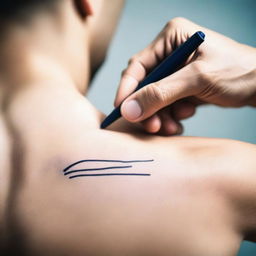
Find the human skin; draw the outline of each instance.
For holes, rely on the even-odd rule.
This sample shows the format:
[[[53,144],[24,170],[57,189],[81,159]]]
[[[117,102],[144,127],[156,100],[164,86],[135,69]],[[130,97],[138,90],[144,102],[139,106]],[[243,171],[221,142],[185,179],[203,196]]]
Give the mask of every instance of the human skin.
[[[203,104],[213,104],[224,107],[229,107],[256,106],[256,48],[240,43],[211,30],[196,24],[184,18],[179,17],[170,20],[152,43],[142,51],[134,55],[130,60],[127,68],[124,70],[115,102],[116,107],[121,104],[121,111],[124,118],[131,122],[137,122],[141,121],[146,131],[153,133],[160,133],[166,135],[178,134],[182,132],[182,127],[179,121],[185,119],[194,115],[197,107]],[[187,61],[181,69],[173,74],[161,80],[151,84],[132,94],[140,81],[167,56],[171,53],[197,31],[203,31],[206,36],[205,41],[191,57]]]
[[[9,120],[7,125],[14,127],[15,134],[14,155],[22,155],[21,159],[15,159],[9,170],[11,174],[9,190],[11,196],[5,206],[9,205],[7,215],[4,220],[12,237],[21,239],[21,247],[30,255],[161,255],[235,255],[243,238],[255,230],[255,146],[239,142],[218,139],[175,137],[169,138],[155,137],[134,132],[124,133],[116,131],[99,130],[99,125],[102,120],[101,114],[90,105],[88,101],[75,91],[61,88],[52,84],[44,84],[43,87],[31,88],[23,92],[12,102],[5,118]],[[62,170],[70,164],[80,159],[119,159],[123,160],[142,159],[155,159],[152,163],[137,165],[133,171],[151,173],[149,177],[120,176],[100,177],[85,177],[72,180],[63,175]],[[15,248],[17,241],[11,241],[11,245]],[[85,164],[79,168],[89,167]]]
[[[70,75],[56,59],[52,61],[51,51],[42,55],[40,47],[35,53],[29,46],[15,59],[9,56],[13,69],[5,73],[5,78],[1,85],[1,139],[5,146],[1,150],[1,179],[0,193],[1,213],[1,241],[8,255],[102,255],[106,256],[125,255],[181,255],[196,256],[235,255],[243,238],[252,239],[255,235],[256,189],[255,170],[256,148],[251,144],[221,139],[174,137],[166,138],[144,134],[139,128],[130,125],[121,120],[107,130],[98,129],[104,117],[82,94],[87,88],[81,88],[81,83],[74,83],[74,76]],[[117,159],[121,160],[150,159],[155,161],[136,165],[132,172],[150,173],[150,176],[123,176],[83,177],[72,180],[63,175],[63,169],[77,160],[94,159]],[[83,73],[83,80],[89,80],[90,70],[89,52],[83,57],[88,64]],[[11,45],[18,47],[25,38],[15,37]],[[18,65],[20,57],[25,61],[23,66]],[[94,167],[83,163],[79,168]],[[42,33],[48,28],[44,25]],[[62,48],[64,54],[69,52]],[[50,40],[57,40],[54,36]],[[39,32],[39,27],[34,30]],[[63,38],[58,39],[63,43]]]

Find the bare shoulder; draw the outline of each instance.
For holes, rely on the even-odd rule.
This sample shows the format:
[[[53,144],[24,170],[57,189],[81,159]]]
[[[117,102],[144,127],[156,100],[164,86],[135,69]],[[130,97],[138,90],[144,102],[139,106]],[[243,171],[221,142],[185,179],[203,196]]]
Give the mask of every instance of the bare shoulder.
[[[233,255],[238,248],[241,237],[233,231],[235,219],[231,208],[226,204],[218,182],[223,173],[215,159],[224,152],[225,145],[229,145],[228,141],[211,139],[178,137],[174,138],[163,138],[155,136],[142,135],[139,130],[127,132],[117,126],[105,131],[98,129],[103,116],[88,102],[78,97],[68,107],[59,102],[53,111],[49,111],[49,104],[42,108],[38,105],[40,112],[45,118],[39,125],[33,123],[33,132],[27,133],[25,158],[22,185],[17,193],[15,209],[16,223],[24,235],[24,248],[32,255],[123,255],[164,255],[168,254],[183,255]]]

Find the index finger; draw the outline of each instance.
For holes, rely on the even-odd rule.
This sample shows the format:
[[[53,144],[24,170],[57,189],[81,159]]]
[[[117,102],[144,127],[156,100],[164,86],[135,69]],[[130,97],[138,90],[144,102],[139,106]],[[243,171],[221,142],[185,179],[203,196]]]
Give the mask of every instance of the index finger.
[[[126,98],[135,90],[137,86],[146,76],[159,62],[159,58],[157,54],[156,55],[155,50],[154,48],[149,46],[138,54],[131,58],[128,64],[128,66],[122,73],[118,91],[117,92],[115,100],[115,107],[119,106],[125,98]]]

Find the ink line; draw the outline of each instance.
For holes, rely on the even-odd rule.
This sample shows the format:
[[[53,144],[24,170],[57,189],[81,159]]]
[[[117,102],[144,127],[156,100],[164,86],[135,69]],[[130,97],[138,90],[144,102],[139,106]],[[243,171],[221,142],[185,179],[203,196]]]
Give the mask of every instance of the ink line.
[[[78,170],[67,171],[63,174],[66,175],[68,175],[72,173],[87,171],[94,171],[105,170],[116,169],[120,169],[131,168],[132,166],[133,165],[129,165],[127,166],[112,166],[108,167],[96,168],[78,169]]]
[[[65,172],[72,167],[78,164],[88,162],[101,162],[112,163],[110,162],[119,163],[140,163],[151,162],[155,161],[153,159],[147,160],[127,160],[129,161],[121,160],[109,160],[93,159],[90,159],[86,160],[81,160],[74,163],[70,165],[63,170],[63,172]]]
[[[96,176],[151,176],[151,174],[143,173],[106,173],[102,174],[85,174],[70,176],[69,179],[72,179],[80,177]]]

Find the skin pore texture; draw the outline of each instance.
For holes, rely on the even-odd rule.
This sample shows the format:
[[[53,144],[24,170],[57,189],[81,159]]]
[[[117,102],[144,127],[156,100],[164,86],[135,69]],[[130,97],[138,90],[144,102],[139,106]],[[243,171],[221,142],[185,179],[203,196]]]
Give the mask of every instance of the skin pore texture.
[[[1,255],[36,255],[63,256],[67,255],[114,256],[120,255],[135,256],[139,255],[212,256],[230,256],[236,254],[243,238],[254,240],[256,227],[255,213],[256,189],[255,168],[256,146],[245,143],[221,139],[177,137],[164,137],[147,135],[140,129],[120,120],[105,130],[98,129],[104,117],[84,96],[92,73],[104,55],[104,49],[109,39],[102,40],[100,57],[92,64],[91,55],[94,49],[90,42],[98,33],[97,18],[104,14],[114,18],[109,21],[112,25],[116,23],[121,1],[112,1],[115,10],[108,11],[109,1],[95,1],[95,20],[91,16],[85,26],[70,5],[71,1],[67,1],[60,14],[52,19],[59,19],[58,36],[48,24],[49,19],[39,18],[29,30],[19,28],[9,35],[8,48],[16,49],[16,54],[7,54],[6,48],[1,49],[5,69],[1,70],[0,93],[1,112],[0,121],[0,140],[2,144],[0,158],[0,205]],[[91,174],[123,173],[150,174],[148,175],[116,175],[86,176],[69,179],[74,175]],[[47,30],[48,38],[52,43],[45,46],[40,38],[45,38]],[[33,37],[27,37],[32,31],[37,34]],[[78,58],[80,52],[84,53],[83,59]],[[63,22],[62,11],[67,16]]]

